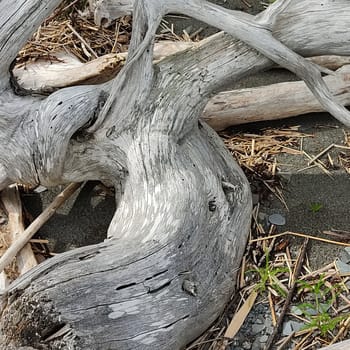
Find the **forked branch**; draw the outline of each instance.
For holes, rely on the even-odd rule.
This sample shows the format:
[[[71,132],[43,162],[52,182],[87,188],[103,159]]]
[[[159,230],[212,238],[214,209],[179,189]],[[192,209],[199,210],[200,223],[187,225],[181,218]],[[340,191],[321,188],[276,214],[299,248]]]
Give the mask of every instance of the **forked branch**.
[[[242,16],[240,12],[226,10],[219,6],[203,0],[194,0],[190,1],[184,0],[170,1],[168,6],[168,1],[164,1],[161,5],[167,8],[167,13],[172,12],[178,12],[188,15],[212,25],[228,33],[246,43],[279,65],[289,70],[305,81],[307,85],[324,108],[336,118],[346,125],[350,127],[350,112],[334,98],[322,78],[320,70],[313,64],[294,52],[271,35],[272,26],[277,20],[277,16],[295,1],[291,0],[278,0],[264,15],[258,16],[257,21],[252,17]]]

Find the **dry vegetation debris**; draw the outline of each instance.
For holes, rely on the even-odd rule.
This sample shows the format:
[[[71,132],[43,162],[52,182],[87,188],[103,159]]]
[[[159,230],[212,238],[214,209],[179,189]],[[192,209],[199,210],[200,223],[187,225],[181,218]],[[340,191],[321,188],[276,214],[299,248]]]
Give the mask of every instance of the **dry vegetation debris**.
[[[126,16],[117,21],[113,28],[102,28],[97,26],[93,20],[93,15],[89,10],[85,1],[72,1],[65,0],[61,4],[51,16],[45,20],[23,49],[19,53],[17,60],[17,64],[23,64],[34,60],[41,59],[56,60],[55,53],[59,52],[63,50],[74,55],[79,58],[82,62],[86,62],[109,53],[113,53],[126,52],[130,41],[131,34],[132,20],[131,16]]]

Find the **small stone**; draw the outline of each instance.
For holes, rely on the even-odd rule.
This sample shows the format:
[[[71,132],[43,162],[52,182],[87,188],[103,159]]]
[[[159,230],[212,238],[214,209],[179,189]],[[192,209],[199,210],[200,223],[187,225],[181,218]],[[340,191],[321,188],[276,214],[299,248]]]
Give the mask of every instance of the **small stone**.
[[[332,303],[330,302],[326,303],[321,303],[319,304],[319,308],[322,313],[324,313],[328,312],[328,311],[331,307]]]
[[[264,323],[262,319],[258,318],[256,318],[255,323],[258,324],[263,324]]]
[[[296,332],[300,331],[304,325],[304,323],[295,321],[291,321],[292,325],[293,331]]]
[[[261,344],[259,340],[260,339],[256,339],[253,343],[251,349],[252,350],[261,350]]]
[[[335,264],[336,265],[336,269],[339,271],[340,275],[350,275],[350,265],[347,264],[338,259],[336,259]]]
[[[242,345],[243,349],[248,350],[250,350],[252,345],[250,342],[246,341],[244,341]]]
[[[4,217],[0,217],[0,225],[3,225],[7,223],[7,219]]]
[[[265,325],[263,324],[253,324],[252,327],[252,332],[253,334],[257,334],[261,332],[261,331],[265,329]]]
[[[271,326],[272,322],[273,321],[269,318],[271,317],[266,317],[264,320],[264,324],[266,327]]]
[[[270,223],[270,224],[278,226],[282,226],[286,224],[286,220],[285,217],[280,214],[271,214],[268,219]]]
[[[283,324],[283,328],[282,333],[284,336],[288,336],[294,332],[296,332],[300,330],[303,326],[304,324],[300,322],[292,321],[288,321]]]
[[[262,335],[264,336],[261,336],[259,340],[261,344],[262,343],[266,343],[268,339],[268,336],[266,335]]]
[[[283,326],[282,332],[283,336],[288,336],[293,333],[292,324],[291,326],[291,321],[288,321],[284,323]]]
[[[340,261],[341,260],[343,262],[347,264],[350,263],[350,247],[346,247],[341,253]]]
[[[268,326],[267,326],[265,331],[267,335],[268,333],[269,335],[273,333],[274,329],[275,328],[271,325],[270,325]]]
[[[297,315],[297,316],[301,316],[303,313],[303,311],[297,306],[292,306],[291,309],[291,313]]]
[[[347,251],[342,251],[340,254],[340,260],[345,263],[348,264],[350,261],[350,257],[349,253],[345,252]]]
[[[47,191],[47,188],[41,185],[37,186],[34,190],[34,192],[39,194],[43,192]]]
[[[197,295],[197,289],[196,285],[193,280],[188,279],[184,279],[182,286],[182,289],[187,293],[190,295],[195,296]]]

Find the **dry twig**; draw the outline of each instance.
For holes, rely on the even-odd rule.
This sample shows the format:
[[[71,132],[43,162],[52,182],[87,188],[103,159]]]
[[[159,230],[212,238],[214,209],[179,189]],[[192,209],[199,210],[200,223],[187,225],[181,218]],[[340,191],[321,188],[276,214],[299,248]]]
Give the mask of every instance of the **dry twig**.
[[[0,272],[2,272],[7,265],[11,263],[11,262],[22,248],[26,245],[33,236],[42,226],[56,211],[76,190],[80,187],[81,183],[72,183],[64,189],[42,213],[23,231],[23,233],[17,236],[15,241],[8,249],[0,259]]]

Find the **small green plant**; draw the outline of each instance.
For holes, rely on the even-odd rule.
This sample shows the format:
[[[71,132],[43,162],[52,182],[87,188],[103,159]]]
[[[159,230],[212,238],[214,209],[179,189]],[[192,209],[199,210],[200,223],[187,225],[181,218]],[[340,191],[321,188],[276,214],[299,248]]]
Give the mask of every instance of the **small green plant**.
[[[246,272],[253,272],[258,274],[258,281],[255,290],[258,292],[265,292],[268,286],[275,290],[280,296],[285,298],[287,296],[287,292],[284,288],[283,284],[278,280],[278,275],[285,273],[289,271],[287,267],[275,267],[270,261],[269,255],[267,251],[265,253],[265,265],[261,267],[253,267],[255,268]]]
[[[338,283],[328,287],[325,283],[324,275],[320,275],[317,281],[313,283],[301,280],[298,280],[299,290],[305,290],[314,302],[306,302],[296,305],[295,308],[299,310],[301,314],[309,322],[301,329],[318,329],[323,337],[329,332],[331,332],[346,318],[350,315],[344,315],[332,316],[329,311],[330,307],[333,305],[341,287]]]
[[[311,203],[310,205],[310,209],[312,213],[316,213],[320,211],[323,207],[324,206],[320,203]]]
[[[328,332],[332,332],[340,323],[341,322],[349,316],[347,315],[341,315],[333,317],[327,313],[323,313],[311,317],[308,324],[301,328],[304,329],[312,329],[314,328],[319,330],[321,335],[321,336],[325,337],[326,336]]]

